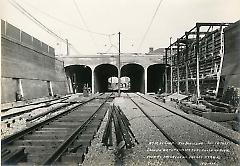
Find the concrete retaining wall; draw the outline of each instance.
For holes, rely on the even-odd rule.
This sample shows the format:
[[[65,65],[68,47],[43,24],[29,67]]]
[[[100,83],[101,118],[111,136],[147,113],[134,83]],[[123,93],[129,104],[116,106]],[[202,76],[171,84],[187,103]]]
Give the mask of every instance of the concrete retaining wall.
[[[1,103],[7,103],[16,101],[16,93],[23,93],[23,99],[27,100],[42,97],[49,96],[49,90],[48,81],[50,81],[52,85],[54,94],[66,94],[67,92],[66,78],[64,69],[63,62],[56,59],[55,60],[54,49],[46,44],[26,33],[13,26],[8,23],[1,20],[1,29],[2,27],[1,36],[1,80],[2,78],[1,86],[2,90],[1,99]],[[21,83],[21,89],[19,83],[19,79]]]

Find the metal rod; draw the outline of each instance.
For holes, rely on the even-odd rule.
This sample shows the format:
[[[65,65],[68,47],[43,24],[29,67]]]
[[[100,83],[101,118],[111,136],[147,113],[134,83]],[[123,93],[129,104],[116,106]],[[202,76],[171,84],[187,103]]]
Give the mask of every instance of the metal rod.
[[[167,80],[167,52],[168,50],[169,49],[165,48],[165,93],[169,92],[167,90],[168,85]]]
[[[170,92],[173,93],[173,77],[172,79],[173,75],[173,71],[172,66],[173,65],[172,60],[172,50],[171,41],[172,37],[170,37],[170,59],[171,63],[170,61],[171,65],[170,63],[171,67],[170,70],[171,73],[170,78]]]
[[[122,92],[120,92],[121,78],[120,79],[121,75],[120,77],[121,71],[120,73],[121,68],[120,55],[121,51],[120,53],[120,32],[118,33],[119,37],[119,48],[118,61],[118,95],[120,98],[120,93]]]
[[[67,56],[69,56],[69,46],[68,39],[66,39],[67,51]]]
[[[186,33],[185,32],[186,38],[187,43],[186,41],[185,55],[185,65],[186,69],[184,70],[186,70],[186,74],[185,79],[187,80],[185,80],[186,94],[188,94],[188,53],[189,49],[188,36],[190,34]]]
[[[221,36],[221,45],[220,54],[219,52],[221,59],[219,68],[217,72],[217,83],[216,87],[215,96],[217,97],[218,92],[220,84],[221,74],[223,64],[224,50],[224,34],[223,29],[224,29],[221,25],[220,30],[220,34],[221,32],[220,38]]]
[[[200,27],[197,23],[196,25],[197,26],[196,30],[196,34],[197,32],[196,37],[196,42],[195,49],[196,65],[196,82],[197,86],[196,89],[197,87],[196,91],[197,99],[201,98],[200,97],[200,90],[199,75],[199,35]]]
[[[179,57],[180,55],[179,46],[180,48],[179,43],[179,38],[177,41],[177,94],[179,94],[180,90],[179,86],[180,86],[179,78],[180,80],[179,76],[180,78],[179,73]]]

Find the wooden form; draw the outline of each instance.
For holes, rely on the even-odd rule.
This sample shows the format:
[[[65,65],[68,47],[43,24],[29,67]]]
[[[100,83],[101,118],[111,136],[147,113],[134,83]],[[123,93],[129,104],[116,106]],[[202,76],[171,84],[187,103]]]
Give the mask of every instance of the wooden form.
[[[165,49],[166,51],[165,59],[166,64],[172,68],[172,79],[171,75],[167,77],[168,81],[167,80],[168,85],[172,85],[172,87],[167,87],[167,91],[171,92],[170,89],[172,89],[172,93],[177,92],[186,94],[190,93],[192,94],[196,94],[197,98],[201,98],[201,94],[205,94],[211,91],[216,96],[218,95],[218,91],[222,89],[221,80],[221,71],[224,52],[224,38],[223,29],[231,23],[196,23],[196,26],[189,31],[185,33],[182,37],[177,39],[174,43],[170,44],[170,46]]]

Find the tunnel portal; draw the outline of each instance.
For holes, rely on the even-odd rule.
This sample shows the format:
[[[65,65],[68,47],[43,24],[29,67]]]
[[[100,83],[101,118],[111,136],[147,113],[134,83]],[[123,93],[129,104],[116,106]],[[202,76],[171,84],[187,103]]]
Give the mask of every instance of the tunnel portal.
[[[161,88],[161,92],[163,92],[165,87],[164,80],[165,65],[161,64],[153,64],[155,65],[150,65],[147,69],[147,92],[149,93],[153,93],[151,92],[157,93]]]
[[[116,66],[109,64],[100,64],[102,65],[98,65],[95,69],[94,71],[95,83],[95,92],[105,92],[112,91],[112,90],[108,88],[108,82],[109,78],[113,77],[117,77],[118,75],[118,70]]]
[[[124,65],[121,69],[121,77],[129,77],[130,79],[131,85],[129,91],[132,92],[139,92],[144,93],[144,87],[145,89],[144,82],[144,69],[141,65],[137,64],[126,64],[128,65]]]
[[[90,67],[85,65],[73,65],[65,67],[66,74],[71,80],[72,86],[74,93],[82,93],[84,85],[85,85],[90,88],[91,88],[92,84],[92,72]]]

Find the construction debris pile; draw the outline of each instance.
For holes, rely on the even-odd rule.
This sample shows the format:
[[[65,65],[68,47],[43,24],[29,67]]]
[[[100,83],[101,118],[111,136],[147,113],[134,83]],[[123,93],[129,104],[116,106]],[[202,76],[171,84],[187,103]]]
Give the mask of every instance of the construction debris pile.
[[[166,94],[164,94],[164,97],[158,96],[159,99],[163,98],[163,102],[164,101],[168,98],[172,100],[177,102],[178,107],[185,112],[189,114],[194,114],[211,120],[219,123],[223,125],[236,131],[240,131],[240,123],[239,125],[240,119],[240,92],[237,88],[229,87],[224,93],[222,97],[223,98],[218,99],[205,96],[197,100],[195,95],[191,96],[181,97],[185,95],[183,95],[179,94],[179,96],[175,93],[166,97]]]

